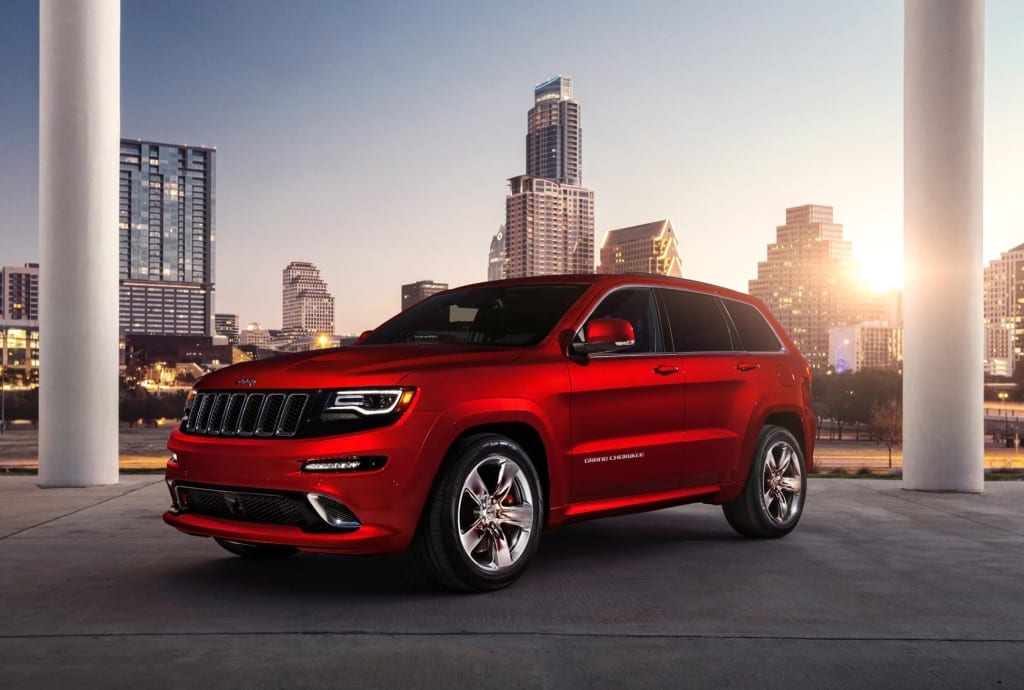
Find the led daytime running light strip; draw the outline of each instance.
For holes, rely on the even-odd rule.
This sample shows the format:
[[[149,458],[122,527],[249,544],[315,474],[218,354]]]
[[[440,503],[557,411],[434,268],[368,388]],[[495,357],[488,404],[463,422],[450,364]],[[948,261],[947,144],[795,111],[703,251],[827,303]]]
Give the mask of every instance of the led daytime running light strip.
[[[350,390],[343,389],[337,390],[332,393],[333,398],[324,409],[325,412],[341,412],[346,411],[368,416],[390,414],[396,411],[402,411],[410,404],[415,394],[415,390],[410,388],[397,388],[395,389],[372,389]],[[361,396],[363,401],[370,396],[387,397],[394,396],[388,407],[368,409],[359,404]]]

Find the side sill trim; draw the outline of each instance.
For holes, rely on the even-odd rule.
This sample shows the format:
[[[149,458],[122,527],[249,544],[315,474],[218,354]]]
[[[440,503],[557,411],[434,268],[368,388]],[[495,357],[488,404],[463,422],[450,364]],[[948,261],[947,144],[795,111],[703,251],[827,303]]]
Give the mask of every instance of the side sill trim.
[[[691,499],[715,494],[722,488],[718,485],[707,485],[636,495],[632,496],[593,500],[569,504],[565,513],[565,518],[578,518],[594,514],[621,511],[626,512],[665,507],[670,504],[686,502]]]

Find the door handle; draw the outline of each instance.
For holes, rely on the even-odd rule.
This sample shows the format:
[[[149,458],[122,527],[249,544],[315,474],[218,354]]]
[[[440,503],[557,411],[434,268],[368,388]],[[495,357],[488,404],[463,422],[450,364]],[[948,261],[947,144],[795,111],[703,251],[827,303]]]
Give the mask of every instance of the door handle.
[[[759,364],[755,362],[741,362],[736,365],[736,369],[744,372],[753,370],[759,368]]]
[[[661,375],[668,375],[676,373],[679,371],[679,367],[670,365],[660,365],[654,368],[654,373]]]

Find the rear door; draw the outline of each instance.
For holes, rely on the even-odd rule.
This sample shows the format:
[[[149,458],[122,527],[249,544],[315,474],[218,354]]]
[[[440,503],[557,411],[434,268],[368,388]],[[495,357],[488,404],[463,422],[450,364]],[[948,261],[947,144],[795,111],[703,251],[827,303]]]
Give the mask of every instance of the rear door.
[[[683,374],[685,409],[683,425],[683,454],[679,482],[683,487],[713,484],[728,480],[738,459],[738,454],[757,400],[759,362],[740,352],[742,346],[718,297],[697,291],[660,287],[657,292],[667,314],[672,347],[679,355]]]
[[[668,489],[676,486],[682,457],[683,383],[678,357],[666,351],[665,336],[653,291],[650,287],[622,287],[609,292],[588,318],[622,318],[633,324],[637,344],[629,351],[572,358],[569,365],[571,386],[572,480],[571,500],[575,502],[624,496]]]

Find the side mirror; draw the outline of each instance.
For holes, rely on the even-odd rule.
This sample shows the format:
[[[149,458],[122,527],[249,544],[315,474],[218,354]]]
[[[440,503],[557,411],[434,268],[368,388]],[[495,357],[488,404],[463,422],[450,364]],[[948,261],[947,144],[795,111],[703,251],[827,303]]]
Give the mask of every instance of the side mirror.
[[[628,349],[635,345],[635,337],[634,330],[630,322],[622,319],[608,318],[589,320],[584,329],[584,342],[573,343],[572,347],[574,352],[585,355],[608,352],[613,352]]]
[[[366,330],[361,333],[357,339],[354,344],[357,345],[361,344],[374,332],[371,330]]]

